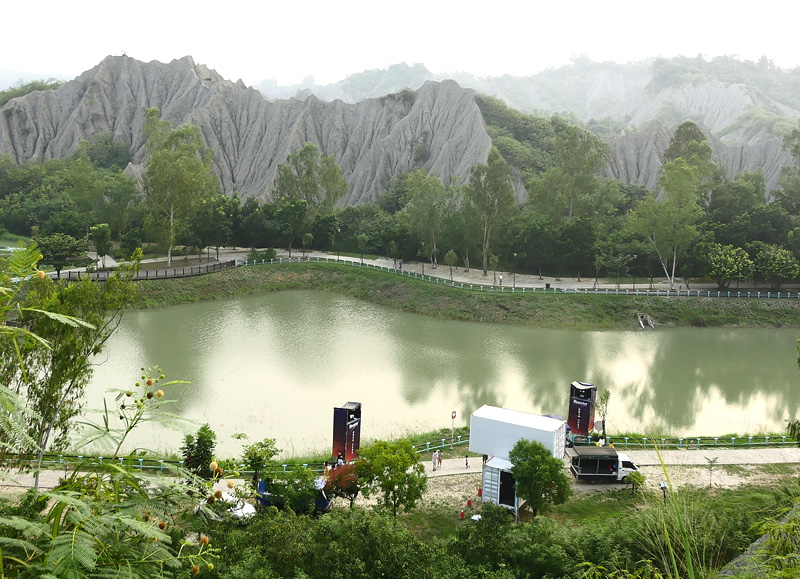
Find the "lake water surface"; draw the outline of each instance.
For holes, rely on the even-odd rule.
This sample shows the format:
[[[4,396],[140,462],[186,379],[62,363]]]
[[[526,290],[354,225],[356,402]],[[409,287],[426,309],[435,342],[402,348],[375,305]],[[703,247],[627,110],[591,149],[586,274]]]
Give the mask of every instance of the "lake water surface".
[[[240,446],[230,435],[244,431],[252,442],[271,436],[289,453],[330,448],[333,407],[355,400],[363,404],[362,439],[398,436],[409,432],[451,427],[451,411],[457,411],[456,426],[467,424],[470,413],[485,404],[544,414],[567,415],[570,383],[576,379],[610,389],[609,432],[662,430],[677,436],[782,431],[788,418],[797,416],[800,393],[796,349],[798,329],[727,329],[659,328],[655,330],[605,331],[545,330],[511,326],[434,320],[323,292],[292,291],[154,310],[128,311],[101,357],[87,394],[89,407],[100,408],[107,388],[130,388],[139,377],[141,366],[159,365],[170,379],[188,380],[191,384],[169,387],[164,398],[178,401],[170,410],[198,422],[192,429],[207,421],[218,434],[220,456],[238,454]],[[146,425],[137,433],[135,444],[155,449],[177,451],[183,435]]]

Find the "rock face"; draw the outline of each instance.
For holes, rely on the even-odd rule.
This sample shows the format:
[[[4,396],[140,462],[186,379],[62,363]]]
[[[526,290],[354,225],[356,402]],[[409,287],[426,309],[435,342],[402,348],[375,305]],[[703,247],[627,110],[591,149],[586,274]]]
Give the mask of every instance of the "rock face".
[[[656,188],[663,156],[675,131],[659,121],[653,121],[642,131],[618,137],[614,137],[609,140],[611,155],[609,163],[603,171],[604,176],[614,178],[624,182],[640,184],[651,190]],[[792,156],[783,149],[782,140],[778,138],[764,138],[751,145],[728,145],[705,129],[704,131],[713,152],[713,161],[725,170],[726,177],[732,179],[739,173],[761,169],[764,174],[767,192],[774,190],[778,185],[783,167],[792,164]]]
[[[314,142],[325,155],[333,154],[351,188],[342,205],[372,201],[388,187],[391,176],[398,172],[411,170],[418,166],[446,182],[453,176],[460,182],[466,182],[471,166],[486,161],[491,142],[472,91],[464,89],[453,81],[427,82],[417,91],[407,91],[353,104],[320,101],[315,97],[268,102],[259,91],[224,79],[218,73],[185,57],[167,64],[156,62],[145,63],[123,56],[108,57],[95,67],[55,91],[33,93],[10,101],[0,111],[0,154],[8,154],[17,164],[33,158],[58,158],[71,154],[82,140],[109,130],[134,154],[130,174],[141,174],[145,140],[142,129],[145,109],[156,106],[175,126],[188,122],[198,126],[208,147],[214,152],[214,166],[225,192],[239,191],[243,197],[271,198],[278,165],[308,142]]]
[[[127,173],[142,176],[145,138],[142,131],[145,109],[157,106],[174,125],[190,122],[198,126],[208,147],[214,151],[214,166],[225,192],[271,200],[278,165],[309,141],[337,160],[351,189],[340,205],[371,202],[388,187],[392,175],[419,167],[445,181],[467,182],[471,166],[486,161],[491,141],[472,92],[451,80],[431,81],[424,67],[394,67],[392,83],[379,71],[363,72],[332,88],[351,100],[356,88],[385,89],[396,83],[423,83],[419,88],[350,103],[340,100],[322,101],[308,89],[301,97],[268,101],[260,91],[223,79],[219,74],[187,57],[167,63],[145,63],[123,56],[110,57],[56,91],[37,92],[9,101],[0,111],[0,151],[19,163],[34,158],[59,158],[73,153],[80,141],[109,130],[134,154]],[[461,74],[462,82],[476,82],[479,90],[496,94],[523,111],[534,106],[542,111],[569,110],[584,120],[610,118],[627,134],[610,138],[611,159],[603,175],[655,189],[663,155],[676,126],[688,118],[705,130],[716,162],[724,167],[729,178],[745,170],[763,169],[768,192],[777,187],[782,167],[792,160],[783,149],[780,135],[795,127],[799,112],[772,99],[756,87],[716,81],[685,83],[654,90],[646,63],[628,65],[575,63],[574,69],[555,70],[525,79],[511,77],[477,80]],[[519,202],[528,197],[517,170],[514,187]]]

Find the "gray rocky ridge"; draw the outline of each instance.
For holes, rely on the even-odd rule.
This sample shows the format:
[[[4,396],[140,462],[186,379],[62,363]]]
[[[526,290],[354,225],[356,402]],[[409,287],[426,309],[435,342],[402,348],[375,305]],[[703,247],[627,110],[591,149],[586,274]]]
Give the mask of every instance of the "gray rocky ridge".
[[[300,98],[268,100],[260,91],[226,79],[188,56],[168,63],[139,61],[125,56],[111,56],[56,91],[36,92],[11,100],[0,111],[0,154],[8,154],[18,164],[34,158],[59,158],[73,153],[82,139],[110,130],[134,155],[127,172],[138,177],[143,173],[144,149],[143,121],[146,108],[158,107],[175,126],[188,122],[197,125],[214,156],[214,168],[225,192],[271,200],[278,165],[310,140],[325,154],[334,156],[351,188],[341,205],[371,202],[388,187],[392,175],[419,167],[445,181],[467,182],[471,166],[486,161],[491,142],[472,90],[463,88],[453,80],[424,81],[424,69],[407,71],[423,82],[419,88],[348,103],[341,100],[325,101],[308,91]],[[547,108],[560,107],[554,95],[570,100],[581,118],[610,118],[624,127],[624,134],[608,138],[612,156],[603,173],[607,176],[655,189],[663,153],[678,123],[690,118],[705,130],[717,161],[731,178],[745,170],[763,169],[768,192],[777,186],[782,167],[792,162],[771,122],[796,122],[799,112],[770,98],[755,87],[707,80],[656,90],[648,89],[649,74],[640,66],[631,75],[610,64],[569,81],[570,92],[545,91],[547,79],[518,79],[525,91],[514,90],[513,77],[493,79],[498,96],[514,95]],[[516,198],[522,202],[528,197],[518,172],[514,170]],[[374,70],[368,78],[379,86],[386,86]],[[762,112],[758,122],[749,122],[754,110]]]
[[[315,97],[270,102],[258,91],[222,78],[215,71],[186,57],[166,64],[158,62],[144,63],[125,56],[111,56],[56,91],[37,92],[9,101],[0,114],[0,154],[8,154],[17,164],[33,158],[58,158],[71,154],[82,140],[108,130],[128,146],[134,157],[128,172],[140,176],[145,153],[143,129],[145,109],[156,106],[175,126],[188,122],[198,126],[208,147],[214,152],[214,166],[226,194],[237,191],[244,197],[271,198],[277,166],[309,141],[315,143],[324,154],[335,156],[351,189],[343,205],[372,201],[386,189],[393,174],[418,166],[448,182],[453,175],[460,182],[466,182],[471,167],[486,160],[491,143],[472,91],[460,88],[454,81],[428,82],[415,92],[407,91],[349,105],[340,101],[324,102]]]

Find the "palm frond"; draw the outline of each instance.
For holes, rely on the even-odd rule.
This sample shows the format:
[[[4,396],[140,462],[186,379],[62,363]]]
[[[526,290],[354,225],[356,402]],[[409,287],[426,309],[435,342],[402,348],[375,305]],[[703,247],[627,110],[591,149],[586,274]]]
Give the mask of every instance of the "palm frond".
[[[12,277],[24,279],[37,273],[36,266],[42,258],[42,255],[34,241],[26,248],[21,248],[12,252],[8,258],[9,269]]]
[[[76,317],[34,308],[23,308],[23,311],[29,311],[41,314],[53,320],[67,325],[73,327],[83,327],[89,329],[97,329],[94,325],[84,321]]]

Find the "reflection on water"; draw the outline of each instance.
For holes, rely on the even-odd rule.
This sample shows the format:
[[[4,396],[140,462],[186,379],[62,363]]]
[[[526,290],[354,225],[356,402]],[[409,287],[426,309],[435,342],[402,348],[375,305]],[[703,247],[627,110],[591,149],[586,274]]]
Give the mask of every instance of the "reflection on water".
[[[707,435],[782,430],[788,417],[798,414],[798,369],[796,363],[796,330],[669,329],[597,332],[545,330],[474,323],[439,321],[386,309],[348,298],[317,292],[283,292],[269,295],[144,311],[129,311],[100,361],[88,393],[90,407],[101,407],[104,391],[112,387],[127,387],[138,379],[140,366],[160,365],[169,379],[185,379],[192,384],[169,388],[166,396],[178,402],[170,409],[201,424],[207,421],[218,434],[220,455],[239,453],[231,434],[244,431],[252,442],[270,436],[291,453],[329,447],[332,433],[332,408],[352,400],[364,404],[362,437],[377,438],[450,426],[450,411],[458,411],[457,424],[466,424],[469,414],[484,403],[532,412],[567,415],[569,384],[574,380],[587,381],[612,390],[608,420],[610,432],[664,430],[676,435]],[[155,429],[138,433],[137,446],[176,451],[183,435]]]

